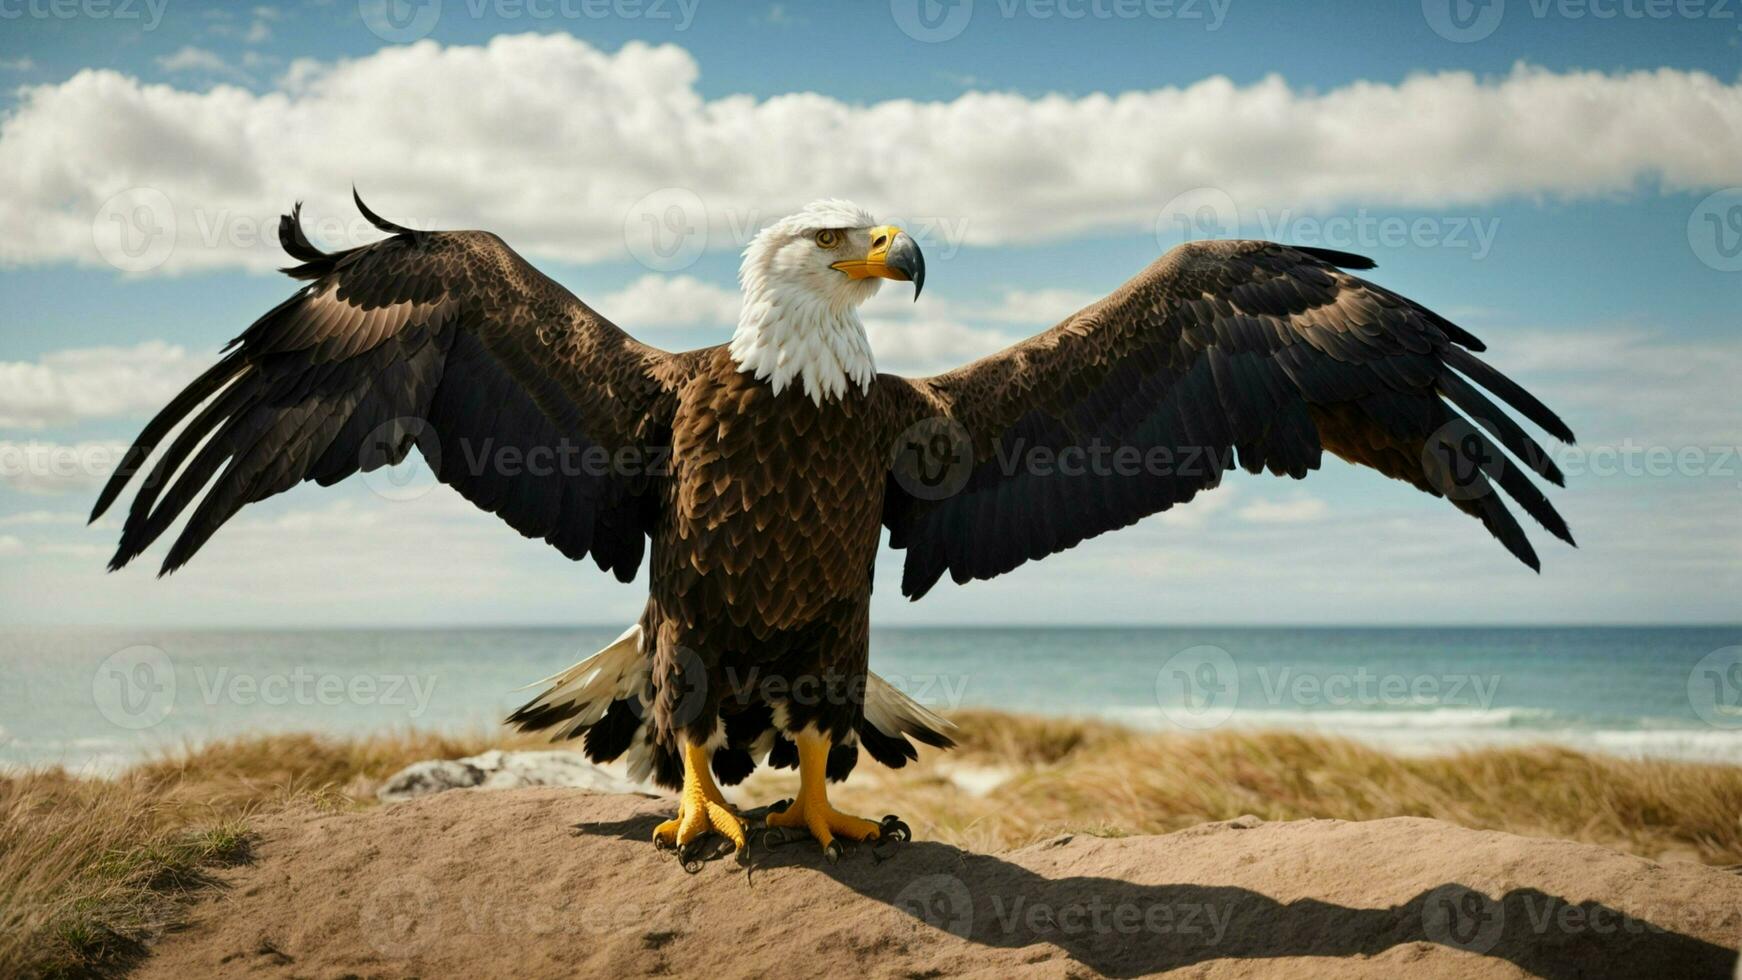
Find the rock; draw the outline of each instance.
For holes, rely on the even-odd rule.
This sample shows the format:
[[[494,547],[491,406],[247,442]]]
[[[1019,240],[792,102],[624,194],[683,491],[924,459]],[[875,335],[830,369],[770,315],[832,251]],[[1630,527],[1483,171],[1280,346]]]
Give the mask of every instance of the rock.
[[[375,793],[382,802],[399,802],[453,789],[468,788],[496,790],[543,786],[579,788],[609,793],[633,793],[642,791],[644,787],[614,775],[592,763],[579,753],[563,751],[515,751],[491,750],[477,756],[455,760],[428,760],[411,765],[388,778]]]
[[[448,760],[429,760],[413,764],[388,778],[376,792],[377,798],[384,802],[400,801],[451,789],[477,786],[483,780],[484,774],[481,770],[458,761]]]
[[[1015,773],[1014,769],[1006,767],[975,766],[960,764],[949,764],[941,769],[944,775],[959,788],[975,797],[984,797],[989,795],[996,789],[1010,780]]]

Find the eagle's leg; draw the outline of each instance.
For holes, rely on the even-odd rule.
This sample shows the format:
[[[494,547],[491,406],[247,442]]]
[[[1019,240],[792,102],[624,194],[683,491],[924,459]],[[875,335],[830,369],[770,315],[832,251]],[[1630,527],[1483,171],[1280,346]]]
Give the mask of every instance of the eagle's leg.
[[[841,845],[834,839],[838,836],[857,841],[875,840],[882,834],[880,823],[836,811],[826,797],[826,766],[831,741],[825,736],[808,729],[793,736],[798,748],[801,787],[797,799],[784,810],[767,814],[767,825],[776,828],[804,828],[818,841],[831,864],[841,855]]]
[[[745,823],[733,812],[714,781],[710,769],[712,750],[683,738],[682,754],[684,775],[677,816],[658,825],[653,832],[654,843],[661,847],[677,846],[682,851],[709,831],[716,833],[730,841],[741,855],[746,847]]]

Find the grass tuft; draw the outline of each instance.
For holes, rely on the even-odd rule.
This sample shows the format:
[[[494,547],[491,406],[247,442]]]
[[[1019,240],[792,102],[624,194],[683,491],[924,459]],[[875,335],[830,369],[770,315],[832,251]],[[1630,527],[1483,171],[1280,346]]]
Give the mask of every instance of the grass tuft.
[[[245,859],[249,840],[241,820],[213,817],[208,824],[192,825],[167,810],[151,790],[132,780],[83,780],[54,771],[24,774],[0,781],[0,976],[90,976],[117,973],[142,954],[148,941],[172,924],[176,897],[207,882],[206,868]]]
[[[1430,817],[1473,828],[1597,843],[1655,859],[1687,859],[1720,866],[1742,864],[1742,767],[1607,757],[1547,746],[1493,749],[1426,757],[1396,756],[1347,740],[1305,734],[1230,731],[1193,735],[1139,733],[1107,724],[972,711],[953,716],[961,727],[961,752],[927,754],[917,766],[895,772],[864,765],[838,795],[843,807],[861,812],[900,812],[918,834],[985,851],[1018,847],[1064,833],[1111,835],[1164,833],[1250,814],[1270,821],[1319,818],[1362,820],[1398,816]],[[965,790],[956,772],[977,766],[998,770],[1004,780],[983,796]],[[789,795],[784,774],[758,774],[759,793]]]

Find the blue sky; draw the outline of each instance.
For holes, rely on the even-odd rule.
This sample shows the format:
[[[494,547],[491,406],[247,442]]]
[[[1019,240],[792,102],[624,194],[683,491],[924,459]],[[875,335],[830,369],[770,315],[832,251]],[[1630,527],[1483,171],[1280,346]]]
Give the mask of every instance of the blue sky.
[[[929,287],[917,308],[881,296],[865,313],[883,367],[916,372],[950,366],[1038,330],[1117,285],[1180,239],[1172,220],[1207,203],[1240,234],[1349,248],[1379,260],[1373,278],[1458,320],[1489,342],[1492,361],[1540,392],[1581,434],[1558,502],[1582,543],[1577,552],[1536,534],[1545,573],[1531,576],[1449,506],[1333,460],[1305,483],[1242,477],[1187,507],[1000,579],[901,602],[896,553],[880,564],[880,623],[1069,622],[1735,622],[1742,579],[1742,399],[1735,394],[1742,273],[1729,258],[1742,186],[1742,21],[1726,6],[1686,6],[1666,17],[1638,0],[1580,4],[1517,0],[1464,10],[1480,38],[1449,40],[1439,0],[1398,4],[981,1],[926,7],[945,38],[916,40],[908,0],[846,4],[455,2],[398,5],[393,22],[373,0],[265,8],[170,1],[160,8],[0,0],[0,179],[14,189],[0,262],[0,615],[6,622],[307,625],[628,621],[643,595],[526,542],[441,490],[390,502],[357,481],[328,491],[305,487],[246,512],[184,573],[160,583],[145,566],[103,575],[113,528],[81,528],[103,456],[226,341],[288,291],[272,250],[248,239],[299,196],[315,217],[347,218],[353,180],[385,215],[415,225],[489,227],[638,337],[674,349],[726,338],[743,231],[817,195],[849,195],[928,234]],[[698,203],[707,244],[680,265],[647,261],[627,230],[638,206],[677,187]],[[143,188],[162,195],[175,221],[174,251],[157,263],[104,252],[106,208]],[[423,36],[389,44],[395,22]]]

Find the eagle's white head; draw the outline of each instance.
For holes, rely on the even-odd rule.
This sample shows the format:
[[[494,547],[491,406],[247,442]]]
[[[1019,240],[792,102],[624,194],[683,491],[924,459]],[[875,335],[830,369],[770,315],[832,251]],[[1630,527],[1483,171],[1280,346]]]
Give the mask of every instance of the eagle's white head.
[[[898,227],[876,224],[869,213],[848,201],[828,199],[813,202],[798,212],[760,231],[745,250],[740,270],[743,304],[729,351],[739,369],[769,383],[777,394],[800,380],[806,395],[816,402],[845,395],[850,384],[865,390],[875,377],[875,362],[856,308],[876,293],[882,279],[914,282],[916,300],[924,280],[924,259],[915,241]]]

